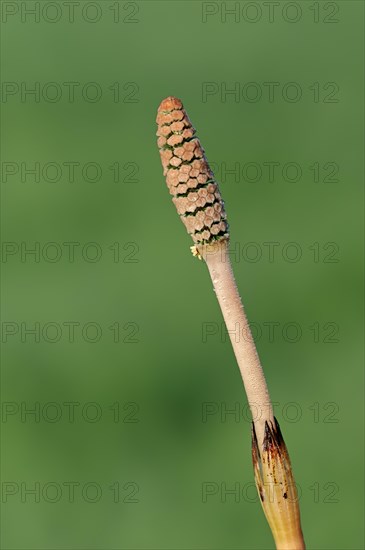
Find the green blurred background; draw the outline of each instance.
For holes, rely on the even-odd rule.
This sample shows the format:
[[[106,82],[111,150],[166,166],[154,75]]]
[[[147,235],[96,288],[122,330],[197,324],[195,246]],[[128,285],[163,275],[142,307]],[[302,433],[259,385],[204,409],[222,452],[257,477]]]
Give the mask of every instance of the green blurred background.
[[[189,238],[172,205],[163,178],[155,137],[155,116],[159,102],[168,95],[181,96],[219,179],[229,218],[235,274],[257,342],[277,416],[289,448],[300,493],[303,529],[309,549],[363,549],[363,332],[362,297],[363,139],[363,2],[280,2],[270,7],[264,2],[149,2],[41,2],[33,16],[34,2],[2,2],[2,202],[3,206],[2,383],[2,549],[270,549],[274,545],[254,489],[250,450],[250,426],[243,387],[205,265],[192,258]],[[267,163],[276,163],[273,178]],[[223,93],[235,87],[238,96]],[[32,87],[39,96],[24,93]]]

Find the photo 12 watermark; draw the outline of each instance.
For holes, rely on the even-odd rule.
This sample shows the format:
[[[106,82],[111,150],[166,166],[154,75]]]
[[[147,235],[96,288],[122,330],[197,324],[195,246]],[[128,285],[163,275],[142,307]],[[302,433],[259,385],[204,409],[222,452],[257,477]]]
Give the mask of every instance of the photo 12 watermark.
[[[209,502],[215,502],[221,504],[241,504],[243,503],[254,504],[261,502],[256,487],[255,482],[251,481],[244,483],[237,481],[228,482],[226,481],[203,481],[200,487],[201,502],[205,504]],[[340,500],[339,496],[340,492],[340,488],[338,483],[334,481],[313,481],[310,485],[302,486],[297,483],[292,486],[288,486],[286,491],[283,496],[289,501],[295,502],[305,498],[316,504],[338,504]],[[274,481],[264,483],[265,493],[266,498],[271,502],[275,502],[275,489],[279,484]]]
[[[2,24],[20,23],[25,24],[43,24],[54,25],[60,23],[68,23],[73,24],[82,22],[87,24],[94,25],[98,23],[135,24],[140,23],[141,11],[141,3],[133,1],[104,0],[100,1],[76,0],[39,1],[27,0],[25,1],[2,1],[0,4],[0,14]]]
[[[135,321],[114,321],[110,323],[102,323],[94,320],[90,321],[65,320],[63,321],[20,321],[8,320],[1,323],[1,340],[3,344],[45,344],[56,345],[59,343],[65,343],[69,344],[82,343],[94,345],[101,342],[105,342],[117,344],[137,344],[141,342],[140,324]]]
[[[234,81],[205,81],[201,83],[201,98],[203,103],[210,101],[225,103],[238,103],[242,102],[251,103],[265,102],[270,104],[281,103],[295,104],[301,102],[332,104],[337,104],[340,100],[340,87],[338,83],[334,81],[320,82],[316,81],[312,82],[280,81],[263,81],[259,82],[253,81],[246,82]]]
[[[313,22],[311,23],[335,24],[340,22],[340,7],[338,2],[322,1],[317,1],[313,2],[309,0],[303,2],[291,1],[277,1],[273,0],[259,1],[244,1],[207,1],[201,2],[201,22],[205,24],[209,23],[218,22],[224,24],[237,24],[244,23],[248,24],[267,23],[281,23],[292,24]]]
[[[210,162],[210,166],[214,174],[221,183],[250,184],[264,183],[267,184],[296,184],[299,182],[305,184],[315,183],[316,184],[335,184],[340,182],[339,174],[340,170],[339,164],[334,161],[314,161],[305,163],[294,160],[283,161],[273,160],[268,160],[259,162],[253,161],[249,161],[231,160],[233,161]]]
[[[92,401],[85,401],[52,401],[44,402],[36,401],[32,402],[26,401],[3,401],[1,404],[1,423],[6,424],[20,422],[21,424],[30,423],[41,424],[39,423],[56,424],[60,423],[69,424],[76,424],[81,423],[94,424],[102,422],[109,422],[117,424],[135,424],[140,422],[140,406],[136,401],[122,402],[116,402],[108,404]]]
[[[308,243],[288,240],[284,242],[274,240],[268,241],[229,241],[228,246],[227,253],[221,253],[221,260],[224,264],[229,261],[236,264],[240,263],[255,264],[260,262],[270,264],[278,263],[299,264],[308,263],[319,264],[338,264],[341,260],[339,243],[335,241],[326,241],[322,242],[316,241]],[[206,253],[207,257],[215,252],[214,245],[210,250],[208,245]]]
[[[74,503],[96,504],[102,501],[118,504],[136,504],[140,502],[140,485],[134,481],[113,481],[108,485],[95,481],[82,482],[73,480],[65,480],[61,481],[57,480],[43,481],[8,480],[1,483],[1,498],[3,504],[13,504],[17,502],[24,504],[39,504]]]
[[[233,339],[236,343],[243,342],[254,342],[281,343],[295,344],[301,342],[319,344],[336,344],[340,343],[340,326],[338,322],[334,321],[320,321],[316,320],[309,323],[305,323],[293,320],[284,322],[281,320],[265,320],[260,322],[254,321],[250,321],[249,325],[241,326],[239,322],[236,322],[234,327],[228,331],[224,322],[208,321],[201,322],[201,342],[204,344],[215,341],[215,342],[226,343],[229,339]]]
[[[74,264],[81,263],[94,264],[105,261],[117,264],[121,263],[126,264],[138,264],[140,261],[140,247],[138,243],[131,241],[122,243],[117,241],[109,244],[100,243],[93,241],[88,242],[70,241],[65,241],[61,242],[53,241],[44,242],[36,241],[29,242],[25,241],[4,241],[1,245],[1,263],[7,264],[11,262],[30,263],[43,263],[54,264],[63,263]]]
[[[265,417],[269,409],[273,409],[275,415],[279,416],[285,423],[294,424],[304,421],[309,421],[315,424],[338,424],[340,421],[340,404],[334,401],[301,403],[294,401],[282,403],[276,401],[267,403],[266,407],[254,402],[247,403],[219,401],[206,401],[201,404],[201,421],[203,424],[212,423],[217,423],[221,424],[230,423],[251,423]]]
[[[25,184],[43,184],[68,183],[77,184],[84,183],[91,184],[111,182],[113,183],[132,184],[134,185],[140,183],[140,165],[134,161],[120,162],[122,161],[113,161],[109,163],[104,163],[92,161],[83,162],[75,160],[69,160],[59,161],[51,160],[46,162],[36,161],[5,161],[1,162],[1,182],[10,185],[18,183]]]
[[[94,81],[87,82],[69,81],[48,81],[44,82],[36,81],[2,81],[0,89],[0,102],[6,104],[20,103],[22,104],[29,103],[38,104],[42,103],[55,104],[61,103],[72,104],[82,103],[93,104],[104,102],[110,102],[116,104],[137,104],[141,100],[139,83],[132,81],[121,82],[117,81],[106,84]]]

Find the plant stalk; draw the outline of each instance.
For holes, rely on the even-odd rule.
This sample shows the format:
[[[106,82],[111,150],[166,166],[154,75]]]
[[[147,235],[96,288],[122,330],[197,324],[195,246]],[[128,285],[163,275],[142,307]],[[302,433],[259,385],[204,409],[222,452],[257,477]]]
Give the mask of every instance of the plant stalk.
[[[229,255],[229,239],[224,239],[208,245],[197,245],[196,249],[200,257],[206,262],[227,329],[241,374],[252,415],[252,456],[254,468],[255,480],[262,506],[274,538],[277,550],[305,550],[305,545],[301,527],[298,497],[288,452],[277,421],[274,416],[271,402],[264,374],[235,280]]]
[[[263,371],[235,281],[228,252],[229,228],[223,200],[217,183],[205,157],[203,149],[182,103],[177,97],[169,96],[160,103],[156,120],[159,150],[167,185],[178,213],[195,244],[192,248],[193,254],[206,262],[223,315],[244,384],[253,419],[252,426],[252,452],[255,480],[262,506],[273,535],[278,550],[301,550],[305,548],[300,522],[298,498],[289,457],[278,423],[274,415]]]
[[[266,382],[260,361],[234,277],[228,250],[228,240],[226,239],[210,245],[197,246],[200,254],[206,263],[212,280],[215,293],[219,303],[240,371],[246,392],[259,444],[263,445],[265,430],[265,421],[273,423],[274,415]]]

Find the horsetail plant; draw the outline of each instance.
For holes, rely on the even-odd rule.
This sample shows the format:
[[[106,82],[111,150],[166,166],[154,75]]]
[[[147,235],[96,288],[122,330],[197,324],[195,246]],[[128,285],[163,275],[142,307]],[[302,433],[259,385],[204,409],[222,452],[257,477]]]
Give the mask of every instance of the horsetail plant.
[[[206,262],[242,377],[253,419],[252,426],[252,456],[256,486],[266,518],[270,527],[278,550],[304,550],[305,546],[300,521],[298,498],[288,453],[277,421],[274,415],[264,375],[232,271],[229,255],[229,231],[224,204],[217,183],[205,157],[204,151],[180,100],[174,97],[168,97],[162,101],[158,109],[157,120],[158,145],[167,185],[179,215],[195,244],[191,248],[193,255]],[[234,334],[237,325],[246,337],[237,341]]]

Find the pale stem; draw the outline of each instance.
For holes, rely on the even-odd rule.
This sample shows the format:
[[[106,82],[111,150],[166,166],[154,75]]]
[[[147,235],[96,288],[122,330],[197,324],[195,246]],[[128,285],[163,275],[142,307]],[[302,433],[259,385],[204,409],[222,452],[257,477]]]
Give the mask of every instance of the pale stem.
[[[235,281],[228,252],[228,240],[223,240],[212,245],[198,246],[199,251],[206,263],[212,280],[214,289],[220,306],[227,329],[241,374],[255,427],[258,442],[261,450],[264,437],[265,421],[273,422],[274,418],[272,406],[266,382],[261,364]]]

